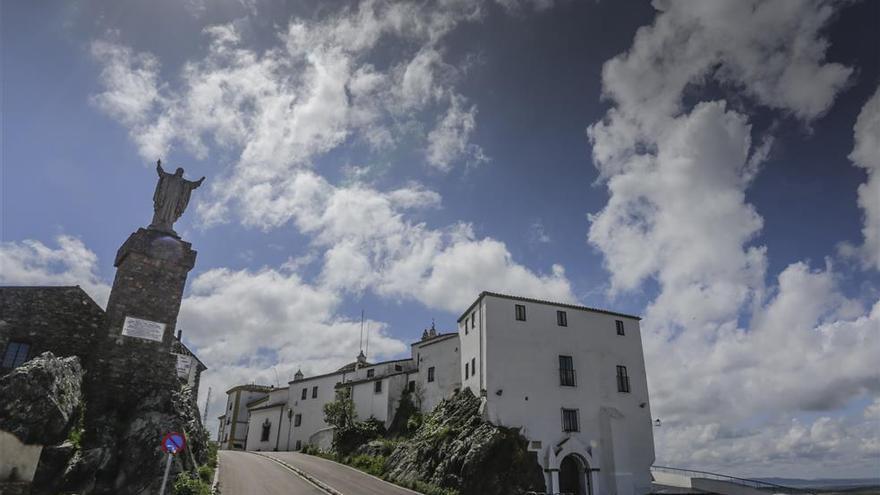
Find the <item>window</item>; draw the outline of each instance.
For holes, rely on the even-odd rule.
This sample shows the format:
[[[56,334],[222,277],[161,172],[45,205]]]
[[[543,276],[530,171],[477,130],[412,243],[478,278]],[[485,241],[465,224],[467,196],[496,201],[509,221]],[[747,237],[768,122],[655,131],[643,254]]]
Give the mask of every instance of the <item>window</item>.
[[[296,440],[295,446],[295,450],[301,450],[302,446],[301,440]]]
[[[434,382],[435,376],[435,368],[433,367],[429,367],[428,370],[428,376],[427,381],[430,382]]]
[[[564,432],[579,432],[578,415],[578,409],[568,409],[562,408],[562,426]]]
[[[318,387],[316,386],[315,385],[312,389],[312,398],[317,398],[318,394]]]
[[[560,385],[563,386],[569,386],[573,387],[576,386],[576,375],[573,366],[573,360],[571,356],[559,355],[559,363]]]
[[[265,442],[269,440],[270,433],[271,429],[271,424],[268,419],[266,419],[262,426],[261,438],[261,442]]]
[[[2,368],[15,368],[27,361],[30,348],[29,344],[18,342],[9,342],[6,348],[2,363]]]
[[[557,311],[557,322],[558,326],[567,326],[567,313],[564,311]]]
[[[308,390],[307,388],[303,388],[301,394],[301,400],[306,400],[307,398]]]
[[[516,320],[522,321],[526,321],[526,309],[524,305],[515,304],[515,312]]]
[[[472,313],[470,318],[471,324],[471,328],[475,328],[475,313]]]
[[[382,392],[382,382],[383,381],[379,380],[374,383],[374,393],[378,393],[377,394]]]
[[[371,378],[374,377],[375,373],[375,370],[373,369],[368,369],[366,375],[367,378]]]
[[[298,427],[301,426],[302,420],[302,414],[296,414],[294,417],[294,427]]]
[[[617,368],[617,384],[619,392],[630,393],[630,387],[629,376],[628,378],[626,367],[618,365]]]
[[[466,362],[465,365],[465,379],[468,379],[469,377],[469,363]]]
[[[399,364],[394,365],[395,371],[402,371],[402,366]]]
[[[411,380],[411,381],[408,382],[408,389],[410,393],[411,393],[415,392],[415,388],[416,382]]]
[[[624,325],[623,321],[619,320],[615,320],[616,325],[616,329],[617,335],[621,335],[621,336],[625,335]]]
[[[469,332],[468,329],[468,321],[469,320],[465,319],[463,326],[464,331],[467,336]]]
[[[471,373],[472,375],[476,375],[475,358],[472,358],[471,363]]]

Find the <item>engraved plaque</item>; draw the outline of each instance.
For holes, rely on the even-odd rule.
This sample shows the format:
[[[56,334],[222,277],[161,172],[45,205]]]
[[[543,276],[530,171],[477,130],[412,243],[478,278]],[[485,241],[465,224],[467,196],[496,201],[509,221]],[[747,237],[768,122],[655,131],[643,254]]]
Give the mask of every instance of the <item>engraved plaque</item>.
[[[176,364],[177,376],[180,378],[184,378],[189,380],[192,366],[192,358],[188,355],[173,353],[177,359],[177,366]]]
[[[166,325],[162,323],[126,316],[123,324],[122,335],[132,337],[161,342],[162,341]]]

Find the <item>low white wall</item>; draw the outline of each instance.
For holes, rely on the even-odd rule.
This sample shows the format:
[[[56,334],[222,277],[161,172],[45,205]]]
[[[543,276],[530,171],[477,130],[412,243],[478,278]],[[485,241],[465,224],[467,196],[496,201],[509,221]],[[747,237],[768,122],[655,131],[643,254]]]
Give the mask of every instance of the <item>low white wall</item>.
[[[691,483],[692,481],[691,477],[681,474],[668,472],[657,470],[653,470],[652,473],[654,479],[654,483],[666,486],[686,488],[693,488]]]
[[[19,441],[17,437],[5,431],[0,430],[0,481],[8,480],[13,471],[15,471],[17,480],[29,482],[33,480],[33,477],[39,461],[42,449],[42,445],[26,445]]]

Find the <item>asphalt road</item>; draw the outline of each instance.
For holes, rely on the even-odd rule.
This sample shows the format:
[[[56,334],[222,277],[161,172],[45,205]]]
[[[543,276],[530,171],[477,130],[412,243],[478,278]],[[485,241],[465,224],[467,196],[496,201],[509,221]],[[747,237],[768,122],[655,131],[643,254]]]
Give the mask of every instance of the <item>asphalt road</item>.
[[[293,452],[266,452],[265,454],[280,459],[312,476],[345,495],[419,495],[416,492],[396,486],[368,475],[357,470],[322,458]],[[227,495],[224,489],[222,495]]]
[[[327,495],[323,492],[290,470],[269,459],[252,453],[223,450],[219,452],[219,480],[221,495]]]

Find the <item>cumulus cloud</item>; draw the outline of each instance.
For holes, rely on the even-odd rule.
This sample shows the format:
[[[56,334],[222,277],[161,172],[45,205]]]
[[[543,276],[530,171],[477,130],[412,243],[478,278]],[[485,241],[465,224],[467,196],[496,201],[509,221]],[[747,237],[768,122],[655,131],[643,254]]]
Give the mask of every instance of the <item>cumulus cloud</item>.
[[[465,158],[472,163],[478,163],[487,160],[481,148],[474,144],[469,143],[471,135],[474,131],[476,126],[476,106],[462,108],[463,103],[461,98],[455,97],[445,116],[440,120],[438,124],[428,135],[427,159],[430,164],[443,171],[447,171],[452,167],[453,163]]]
[[[99,274],[97,255],[85,246],[80,239],[66,235],[56,237],[57,248],[50,247],[37,240],[26,240],[18,242],[0,242],[0,284],[29,286],[48,285],[80,285],[101,307],[105,307],[109,296],[110,286],[102,280]]]
[[[357,183],[343,187],[335,186],[313,172],[303,171],[286,181],[284,199],[273,205],[271,210],[285,221],[290,220],[303,232],[312,236],[314,246],[323,251],[322,284],[337,290],[354,292],[369,290],[386,297],[419,301],[427,306],[455,312],[467,306],[481,290],[508,291],[521,294],[567,301],[575,300],[562,266],[553,266],[550,274],[538,274],[515,262],[504,243],[490,238],[478,239],[469,224],[459,223],[438,230],[410,219],[419,209],[440,207],[440,196],[416,184],[385,193]]]
[[[853,69],[824,61],[828,44],[821,32],[834,13],[828,2],[759,2],[693,3],[656,1],[658,13],[654,23],[638,30],[630,50],[609,60],[603,68],[603,94],[613,104],[604,119],[588,128],[595,163],[611,195],[604,209],[590,216],[589,242],[601,251],[611,276],[611,294],[639,289],[649,281],[658,283],[659,293],[646,310],[644,339],[653,410],[665,422],[658,440],[658,461],[680,465],[712,467],[726,472],[730,466],[756,465],[772,456],[813,457],[843,453],[857,441],[838,442],[832,450],[828,438],[854,431],[832,421],[816,420],[811,426],[789,425],[799,411],[836,411],[856,398],[880,394],[880,374],[871,364],[880,349],[880,302],[870,310],[841,293],[833,267],[813,271],[806,263],[794,263],[780,273],[775,283],[766,288],[767,248],[754,244],[764,222],[745,194],[769,153],[773,136],[756,134],[746,114],[721,100],[684,105],[685,94],[694,95],[710,80],[723,89],[746,95],[750,103],[774,109],[807,123],[827,112]]]
[[[205,34],[211,41],[205,57],[186,63],[181,72],[182,86],[175,88],[157,85],[158,62],[152,55],[133,52],[130,48],[107,41],[94,41],[92,51],[103,67],[101,80],[105,89],[94,98],[102,109],[132,129],[132,134],[146,160],[179,145],[203,159],[214,145],[238,156],[231,171],[212,184],[212,194],[202,212],[208,223],[229,220],[230,203],[249,220],[273,213],[257,209],[262,205],[238,201],[244,191],[254,189],[273,199],[286,192],[275,184],[298,168],[308,167],[315,158],[344,144],[365,143],[375,150],[396,146],[403,137],[427,145],[426,163],[446,172],[459,162],[478,162],[486,159],[480,147],[470,142],[475,125],[476,106],[466,104],[456,89],[459,71],[444,61],[440,41],[459,24],[482,18],[482,1],[447,2],[433,6],[411,1],[390,3],[367,0],[317,20],[294,19],[278,34],[278,45],[261,51],[248,46],[233,23],[205,28]],[[401,48],[401,56],[380,66],[371,61],[381,41],[394,39]],[[436,116],[436,127],[425,132],[420,123],[427,116]]]
[[[854,127],[854,148],[849,157],[856,165],[866,170],[868,180],[858,188],[858,204],[864,213],[864,224],[862,230],[864,241],[860,247],[844,246],[844,252],[858,254],[866,267],[880,270],[880,87],[865,104],[861,110]]]

